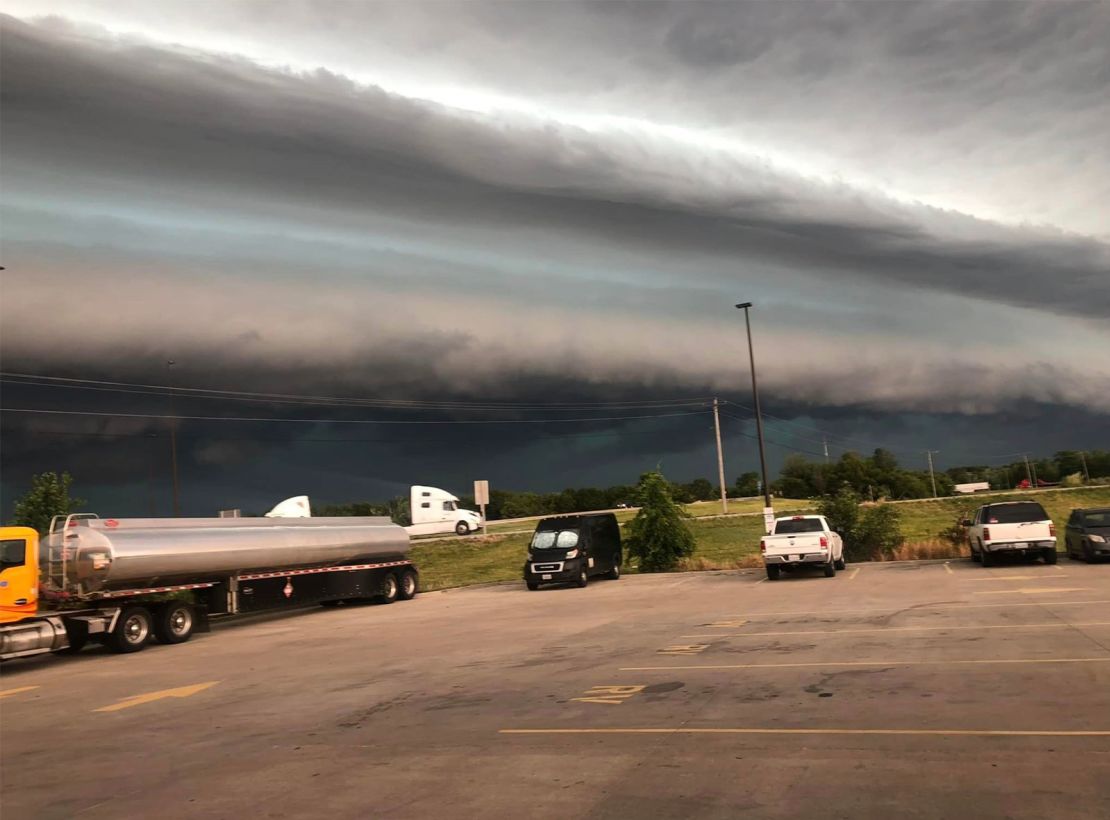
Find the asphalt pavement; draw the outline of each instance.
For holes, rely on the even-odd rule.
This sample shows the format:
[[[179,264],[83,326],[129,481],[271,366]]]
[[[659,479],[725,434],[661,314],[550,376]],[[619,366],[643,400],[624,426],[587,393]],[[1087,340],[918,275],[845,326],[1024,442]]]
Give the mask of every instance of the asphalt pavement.
[[[179,647],[152,646],[138,655],[118,656],[94,646],[75,657],[9,661],[0,672],[0,771],[4,817],[53,818],[535,817],[544,818],[1104,818],[1110,816],[1110,566],[1063,562],[1056,566],[1017,564],[985,569],[964,561],[852,565],[834,579],[800,573],[772,583],[753,571],[640,576],[528,593],[520,584],[431,593],[410,602],[308,610],[228,623]]]

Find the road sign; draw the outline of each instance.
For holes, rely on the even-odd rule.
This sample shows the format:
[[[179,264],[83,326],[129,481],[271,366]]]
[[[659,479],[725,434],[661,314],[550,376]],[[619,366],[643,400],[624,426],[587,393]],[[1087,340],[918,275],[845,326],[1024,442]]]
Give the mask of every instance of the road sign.
[[[489,504],[489,484],[488,480],[474,480],[474,497],[476,504],[480,506],[483,535],[486,531],[486,505]]]
[[[773,527],[775,518],[773,507],[763,507],[763,513],[765,528],[765,533],[770,533]]]

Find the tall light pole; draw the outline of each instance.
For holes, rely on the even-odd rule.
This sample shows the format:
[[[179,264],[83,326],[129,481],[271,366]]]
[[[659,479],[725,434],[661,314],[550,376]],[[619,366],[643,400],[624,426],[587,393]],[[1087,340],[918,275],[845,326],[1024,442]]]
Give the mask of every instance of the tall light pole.
[[[937,498],[937,494],[932,456],[940,451],[927,450],[926,452],[932,487],[933,498]]]
[[[736,304],[736,308],[744,311],[747,333],[754,406],[756,420],[764,498],[765,502],[765,516],[772,506],[766,462],[763,430],[752,341],[749,310],[752,306],[751,302]]]
[[[172,386],[171,384],[170,400],[171,416],[169,420],[170,427],[171,450],[173,505],[173,517],[180,517],[179,486],[176,434],[177,419],[175,418]],[[167,371],[172,374],[172,367],[177,363],[172,359],[167,361]]]

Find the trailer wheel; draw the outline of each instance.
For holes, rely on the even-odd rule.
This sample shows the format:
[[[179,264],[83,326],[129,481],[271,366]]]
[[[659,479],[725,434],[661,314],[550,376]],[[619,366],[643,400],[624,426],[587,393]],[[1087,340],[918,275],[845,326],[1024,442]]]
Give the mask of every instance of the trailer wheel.
[[[460,521],[456,524],[455,531],[457,535],[461,536],[469,534],[470,529],[466,522]]]
[[[152,630],[152,618],[149,610],[141,606],[130,606],[124,608],[118,617],[115,627],[107,637],[106,644],[114,651],[118,653],[130,653],[139,651],[144,648],[150,638]]]
[[[396,601],[399,595],[399,584],[396,576],[391,572],[386,574],[381,583],[378,596],[382,603],[390,604]]]
[[[196,621],[194,608],[189,603],[182,601],[170,601],[157,610],[154,625],[154,634],[162,644],[176,644],[188,641],[193,633]]]
[[[405,570],[401,576],[399,590],[399,598],[402,600],[410,600],[416,596],[418,589],[418,580],[416,572],[412,570]]]

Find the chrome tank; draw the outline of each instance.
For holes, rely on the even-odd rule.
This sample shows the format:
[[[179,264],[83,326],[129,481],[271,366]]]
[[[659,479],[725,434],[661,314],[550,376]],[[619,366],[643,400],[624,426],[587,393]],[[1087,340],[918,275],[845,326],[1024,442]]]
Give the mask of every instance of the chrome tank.
[[[403,558],[409,549],[408,533],[385,517],[302,518],[88,519],[71,521],[70,526],[49,536],[43,544],[55,574],[64,555],[66,587],[82,593],[216,580],[240,573],[335,565]]]

